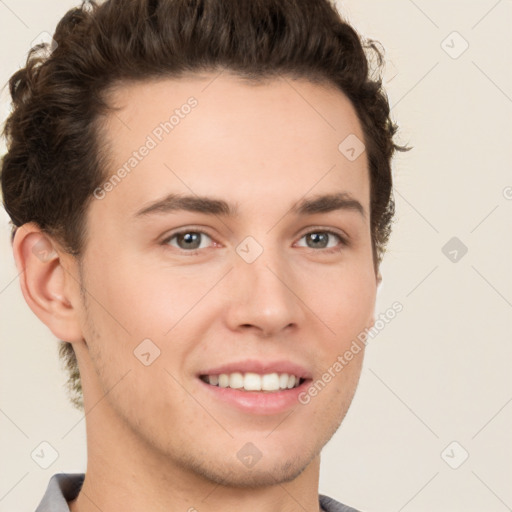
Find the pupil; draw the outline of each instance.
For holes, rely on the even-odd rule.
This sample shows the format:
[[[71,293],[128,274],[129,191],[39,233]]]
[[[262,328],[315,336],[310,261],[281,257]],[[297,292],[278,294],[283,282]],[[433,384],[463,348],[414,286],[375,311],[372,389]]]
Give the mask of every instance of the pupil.
[[[198,243],[200,236],[199,238],[199,233],[187,233],[181,236],[181,237],[186,243],[186,247],[191,248],[189,247],[195,248],[199,247],[200,244]]]
[[[327,242],[327,235],[324,233],[312,233],[308,236],[313,240],[314,244],[318,247],[318,246],[325,247]],[[320,242],[320,244],[317,243]]]

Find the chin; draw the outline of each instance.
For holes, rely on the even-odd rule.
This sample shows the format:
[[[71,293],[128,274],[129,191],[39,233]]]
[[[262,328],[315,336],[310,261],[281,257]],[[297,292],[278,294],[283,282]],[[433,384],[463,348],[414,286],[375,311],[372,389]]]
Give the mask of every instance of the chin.
[[[201,464],[192,469],[204,478],[212,482],[226,487],[254,489],[261,488],[286,483],[294,480],[302,474],[314,459],[316,455],[316,453],[306,460],[302,457],[284,461],[268,461],[265,463],[262,459],[255,464],[253,468],[247,468],[239,461],[221,466]]]

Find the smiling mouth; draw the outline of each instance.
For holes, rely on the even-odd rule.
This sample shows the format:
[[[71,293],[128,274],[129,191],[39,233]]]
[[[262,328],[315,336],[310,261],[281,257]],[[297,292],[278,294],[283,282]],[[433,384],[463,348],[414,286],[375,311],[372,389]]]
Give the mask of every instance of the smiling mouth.
[[[204,382],[215,387],[236,389],[241,391],[254,392],[269,392],[269,393],[293,389],[301,385],[306,380],[295,375],[286,373],[275,373],[261,374],[249,372],[243,373],[237,371],[232,373],[224,373],[216,375],[200,375],[200,379]]]

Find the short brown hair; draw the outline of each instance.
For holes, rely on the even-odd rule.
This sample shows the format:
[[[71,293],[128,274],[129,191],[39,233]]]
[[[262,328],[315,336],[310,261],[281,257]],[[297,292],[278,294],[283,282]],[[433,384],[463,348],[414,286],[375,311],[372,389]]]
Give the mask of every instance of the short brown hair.
[[[395,150],[407,150],[392,141],[398,127],[392,122],[387,97],[382,88],[382,74],[372,75],[382,69],[383,53],[374,41],[362,39],[340,15],[329,0],[108,0],[101,4],[83,1],[81,6],[68,11],[58,24],[53,37],[57,45],[50,55],[41,55],[42,44],[30,49],[25,67],[14,73],[9,82],[14,108],[4,127],[8,151],[2,160],[1,178],[4,206],[12,221],[13,232],[26,222],[34,222],[80,261],[87,238],[85,213],[94,191],[105,179],[107,155],[98,136],[100,116],[110,111],[106,94],[109,88],[120,83],[166,77],[178,77],[188,73],[227,69],[249,80],[285,76],[332,83],[350,99],[362,124],[369,166],[372,247],[376,272],[380,265],[391,230],[394,208],[392,189],[391,159]],[[63,340],[59,352],[69,371],[68,385],[76,408],[83,409],[80,376],[72,344]],[[376,57],[375,69],[371,69],[370,53]]]

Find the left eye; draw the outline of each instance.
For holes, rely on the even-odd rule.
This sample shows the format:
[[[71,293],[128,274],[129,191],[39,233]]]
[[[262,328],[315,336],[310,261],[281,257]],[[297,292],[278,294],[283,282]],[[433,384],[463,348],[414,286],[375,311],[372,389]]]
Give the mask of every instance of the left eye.
[[[301,238],[306,240],[307,247],[315,249],[319,249],[334,248],[339,244],[344,245],[345,241],[341,236],[336,233],[329,231],[314,231],[306,234]],[[334,239],[334,243],[330,243],[333,241]]]

